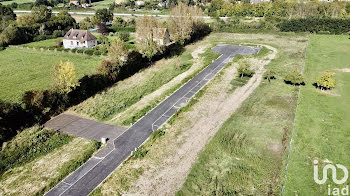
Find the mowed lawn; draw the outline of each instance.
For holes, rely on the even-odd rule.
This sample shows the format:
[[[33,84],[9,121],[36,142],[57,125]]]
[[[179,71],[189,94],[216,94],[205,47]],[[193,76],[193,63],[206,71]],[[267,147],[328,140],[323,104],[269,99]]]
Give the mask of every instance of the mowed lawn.
[[[328,180],[324,185],[319,185],[314,182],[313,169],[313,161],[318,160],[319,169],[321,172],[326,163],[340,164],[350,169],[350,158],[349,154],[350,146],[350,45],[350,39],[346,36],[316,35],[311,38],[309,46],[307,50],[307,56],[305,73],[307,86],[301,88],[301,92],[300,103],[298,107],[295,128],[294,141],[292,149],[284,195],[328,195],[328,185],[340,188],[350,184],[349,180],[342,185],[333,184],[331,170],[328,171]],[[334,90],[323,92],[312,86],[313,80],[326,70],[330,70],[336,73],[335,77],[337,85]],[[345,175],[338,168],[337,179],[339,180]],[[322,172],[319,173],[319,179],[322,179]]]
[[[54,39],[49,39],[35,42],[27,43],[28,44],[24,44],[21,46],[36,47],[49,47],[56,46],[55,41],[56,40],[58,40],[62,41],[62,38],[52,38]]]
[[[25,91],[36,89],[45,89],[51,87],[51,71],[54,65],[62,61],[71,61],[75,66],[79,78],[87,74],[93,73],[102,60],[101,58],[58,53],[45,52],[12,48],[8,48],[5,50],[0,52],[0,100],[13,102],[17,102],[21,101],[22,96]]]

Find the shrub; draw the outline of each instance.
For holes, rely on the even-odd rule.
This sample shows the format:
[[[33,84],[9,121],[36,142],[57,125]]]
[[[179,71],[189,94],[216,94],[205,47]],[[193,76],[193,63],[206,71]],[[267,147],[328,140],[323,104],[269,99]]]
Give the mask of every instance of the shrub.
[[[23,96],[22,101],[24,103],[27,108],[35,108],[39,109],[43,107],[43,103],[44,95],[42,91],[38,90],[31,90],[26,92],[25,92]]]
[[[35,42],[39,41],[46,40],[46,36],[44,35],[39,35],[35,37],[34,38],[34,39]]]
[[[77,49],[71,49],[71,53],[76,53],[77,51]]]
[[[147,149],[146,149],[142,146],[140,147],[133,153],[133,157],[138,159],[142,159],[143,158],[147,155],[148,151]]]
[[[75,52],[80,54],[84,53],[84,50],[79,49]]]
[[[299,72],[295,70],[288,72],[285,77],[284,81],[286,84],[297,85],[305,85],[304,79],[303,75]]]
[[[120,71],[120,66],[117,66],[116,63],[114,63],[108,60],[104,60],[97,69],[97,73],[102,75],[113,81],[115,81],[116,80],[118,75]]]
[[[56,30],[54,31],[53,32],[53,36],[58,37],[63,37],[65,33],[63,30]]]
[[[244,61],[242,61],[239,65],[239,67],[237,69],[238,76],[242,78],[243,77],[252,77],[254,73],[255,72],[251,69],[251,65],[248,62]]]
[[[93,55],[98,56],[102,55],[101,54],[101,52],[97,50],[95,51],[94,51]]]
[[[64,44],[63,43],[62,41],[57,39],[56,41],[55,39],[55,45],[59,47],[60,47]]]
[[[317,78],[314,84],[316,87],[321,89],[322,90],[328,90],[334,88],[336,86],[336,82],[333,77],[335,76],[335,73],[329,71],[325,71],[319,78]]]
[[[93,49],[88,49],[84,51],[84,54],[89,55],[89,56],[93,55],[94,51]]]
[[[276,72],[273,70],[268,70],[265,72],[264,79],[266,79],[270,82],[272,80],[276,79]]]
[[[130,36],[129,32],[120,32],[118,35],[118,36],[121,40],[125,42],[129,41],[130,37]]]

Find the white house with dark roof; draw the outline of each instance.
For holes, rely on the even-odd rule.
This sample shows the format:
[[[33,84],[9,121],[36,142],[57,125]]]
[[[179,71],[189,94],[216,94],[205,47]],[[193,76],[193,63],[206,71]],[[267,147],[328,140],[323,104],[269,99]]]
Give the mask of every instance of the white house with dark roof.
[[[65,35],[63,38],[63,44],[64,48],[69,49],[74,49],[91,48],[97,46],[97,41],[96,37],[86,30],[70,29]]]

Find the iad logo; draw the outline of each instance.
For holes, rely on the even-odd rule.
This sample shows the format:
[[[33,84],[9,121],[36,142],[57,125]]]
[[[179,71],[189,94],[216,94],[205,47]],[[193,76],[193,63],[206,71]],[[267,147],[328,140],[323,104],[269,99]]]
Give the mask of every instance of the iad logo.
[[[314,160],[314,181],[318,184],[323,184],[328,180],[327,178],[328,174],[327,173],[329,169],[331,170],[332,174],[332,179],[334,183],[339,184],[337,185],[343,184],[347,181],[348,177],[348,171],[346,167],[342,165],[338,164],[336,164],[336,168],[333,164],[327,164],[324,168],[323,166],[322,175],[323,173],[322,178],[320,181],[318,174],[319,174],[318,167],[318,161],[316,160]],[[340,190],[339,188],[331,188],[331,185],[328,185],[328,195],[349,195],[349,187],[348,185]],[[337,168],[341,169],[343,171],[344,175],[342,179],[338,180],[337,177]]]

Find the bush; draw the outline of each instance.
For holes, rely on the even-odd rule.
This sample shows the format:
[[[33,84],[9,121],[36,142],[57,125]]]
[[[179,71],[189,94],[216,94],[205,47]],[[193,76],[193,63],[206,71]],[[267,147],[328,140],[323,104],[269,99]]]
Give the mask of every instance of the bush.
[[[315,83],[314,84],[316,87],[321,89],[322,90],[328,90],[334,88],[336,86],[336,82],[333,77],[335,76],[335,73],[329,71],[325,71],[323,74],[323,75],[316,79]]]
[[[45,40],[47,39],[45,35],[39,35],[35,37],[34,36],[34,40],[35,42]]]
[[[102,75],[113,81],[115,81],[116,80],[118,75],[120,71],[120,67],[118,66],[114,63],[108,60],[104,60],[97,69],[97,73]]]
[[[84,51],[84,55],[85,54],[90,56],[94,54],[94,50],[92,49],[88,49]]]
[[[25,104],[26,108],[34,108],[38,109],[43,108],[44,103],[43,105],[44,96],[43,92],[38,90],[32,90],[25,92],[22,99],[22,102]]]
[[[118,35],[118,36],[121,40],[125,42],[129,41],[130,37],[130,36],[129,32],[120,32]]]
[[[63,37],[65,34],[66,33],[62,30],[57,30],[53,31],[53,36],[58,37]]]
[[[56,41],[55,39],[55,44],[57,47],[61,47],[63,44],[63,42],[62,41],[57,39]]]
[[[101,52],[97,50],[95,51],[94,51],[93,55],[98,56],[102,55],[101,54]]]
[[[305,85],[304,79],[303,75],[299,72],[295,70],[292,71],[287,73],[285,77],[284,81],[286,84],[297,85]]]
[[[84,53],[84,50],[79,49],[75,52],[80,54]]]
[[[254,73],[254,72],[251,68],[250,64],[245,61],[242,61],[239,65],[239,67],[237,69],[238,76],[242,78],[243,77],[252,77]]]
[[[266,79],[270,82],[272,80],[276,79],[276,72],[273,70],[268,70],[265,72],[264,79]]]

